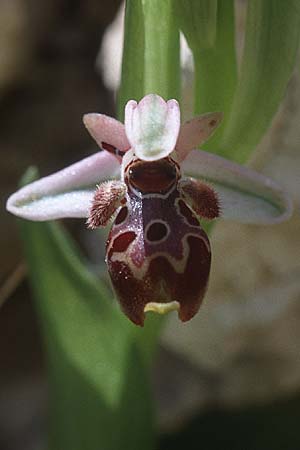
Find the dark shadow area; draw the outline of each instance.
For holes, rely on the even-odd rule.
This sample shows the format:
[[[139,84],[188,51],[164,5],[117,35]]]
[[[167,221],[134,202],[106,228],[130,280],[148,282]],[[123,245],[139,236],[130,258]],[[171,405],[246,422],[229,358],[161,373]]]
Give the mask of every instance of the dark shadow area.
[[[161,438],[158,450],[175,450],[180,449],[199,450],[204,448],[208,450],[296,450],[300,449],[300,435],[299,431],[300,411],[300,393],[296,396],[271,403],[266,405],[246,408],[234,411],[226,411],[218,408],[209,412],[196,416],[181,430],[171,434],[166,434]]]

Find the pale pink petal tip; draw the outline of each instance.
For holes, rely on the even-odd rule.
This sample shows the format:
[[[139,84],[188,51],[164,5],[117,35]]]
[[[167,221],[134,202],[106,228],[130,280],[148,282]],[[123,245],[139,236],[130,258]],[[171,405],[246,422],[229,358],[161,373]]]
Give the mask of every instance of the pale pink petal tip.
[[[130,145],[125,132],[125,128],[123,124],[115,119],[111,117],[102,114],[94,113],[88,113],[83,116],[83,121],[85,126],[100,148],[104,148],[103,143],[111,145],[117,149],[123,151],[127,151],[130,147]]]
[[[215,190],[219,198],[221,217],[243,223],[256,224],[274,224],[282,222],[286,220],[291,216],[293,209],[293,203],[289,194],[282,189],[276,182],[253,170],[212,154],[198,150],[192,150],[183,162],[181,166],[183,172],[185,176],[203,180],[209,183],[211,187]]]
[[[35,199],[32,197],[30,198],[21,190],[9,197],[6,207],[8,211],[17,216],[28,220],[39,221],[45,221],[63,218],[84,218],[88,217],[89,207],[93,198],[93,189],[87,190],[69,192],[53,195],[45,196]]]
[[[30,220],[43,221],[68,217],[79,218],[83,218],[88,217],[91,202],[93,198],[93,193],[96,188],[96,184],[102,181],[118,177],[120,173],[120,164],[114,156],[104,151],[95,154],[58,172],[27,185],[9,197],[6,207],[8,211],[17,216]]]
[[[221,122],[223,118],[223,113],[219,112],[214,112],[210,113],[207,113],[197,117],[192,118],[191,120],[187,121],[181,126],[180,131],[176,145],[176,151],[180,162],[184,159],[191,150],[196,148],[203,144],[214,132]]]
[[[128,139],[137,157],[143,160],[150,161],[157,160],[167,156],[174,150],[180,129],[180,110],[177,100],[170,100],[166,102],[159,96],[155,94],[149,94],[142,99],[138,104],[132,100],[127,103],[125,110],[125,128]]]

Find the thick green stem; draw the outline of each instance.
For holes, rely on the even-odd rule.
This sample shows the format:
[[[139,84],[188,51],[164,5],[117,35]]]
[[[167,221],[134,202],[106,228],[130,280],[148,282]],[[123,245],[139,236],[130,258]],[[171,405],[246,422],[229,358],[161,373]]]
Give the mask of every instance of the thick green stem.
[[[179,55],[179,32],[172,13],[172,0],[142,0],[143,8],[145,33],[144,42],[145,46],[144,63],[144,95],[151,93],[157,93],[166,99],[173,98],[179,99],[180,72]]]
[[[121,84],[118,97],[118,113],[120,120],[124,119],[124,106],[129,99],[139,100],[145,95],[151,93],[159,94],[166,99],[173,98],[180,99],[180,72],[179,49],[179,32],[172,11],[172,0],[127,0],[126,5],[125,32]]]

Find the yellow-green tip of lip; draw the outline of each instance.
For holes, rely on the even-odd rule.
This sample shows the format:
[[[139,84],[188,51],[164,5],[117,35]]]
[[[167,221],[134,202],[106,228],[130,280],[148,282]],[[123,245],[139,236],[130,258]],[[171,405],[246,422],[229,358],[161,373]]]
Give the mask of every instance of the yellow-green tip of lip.
[[[157,313],[160,314],[165,314],[172,311],[178,311],[180,308],[180,303],[176,301],[171,301],[173,302],[163,303],[151,302],[147,303],[144,309],[144,312],[152,311]]]

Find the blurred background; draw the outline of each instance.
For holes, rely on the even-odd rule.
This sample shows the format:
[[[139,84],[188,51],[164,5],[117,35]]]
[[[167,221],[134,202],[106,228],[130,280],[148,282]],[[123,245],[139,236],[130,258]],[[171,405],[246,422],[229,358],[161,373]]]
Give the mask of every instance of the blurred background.
[[[115,94],[118,87],[122,45],[122,6],[120,0],[0,0],[0,183],[2,203],[1,215],[0,316],[0,450],[33,450],[44,448],[47,411],[47,384],[41,339],[33,307],[15,218],[4,211],[7,195],[13,192],[26,168],[33,164],[38,166],[41,175],[46,175],[97,150],[82,124],[82,114],[95,111],[115,115]],[[161,450],[188,448],[260,450],[265,449],[300,449],[300,434],[297,429],[300,418],[300,216],[296,214],[289,222],[271,228],[218,222],[211,238],[214,253],[210,288],[201,312],[188,324],[181,326],[175,315],[170,315],[152,375],[153,385],[158,410]],[[288,86],[284,100],[270,128],[254,154],[249,164],[280,182],[299,201],[300,173],[300,79],[297,66]],[[103,248],[99,234],[86,232],[82,221],[68,220],[66,225],[89,258],[91,268],[104,277]],[[183,103],[186,117],[190,117],[193,71],[191,56],[183,40],[182,45],[182,65],[184,85]],[[238,0],[236,4],[237,50],[242,47],[246,1]]]

